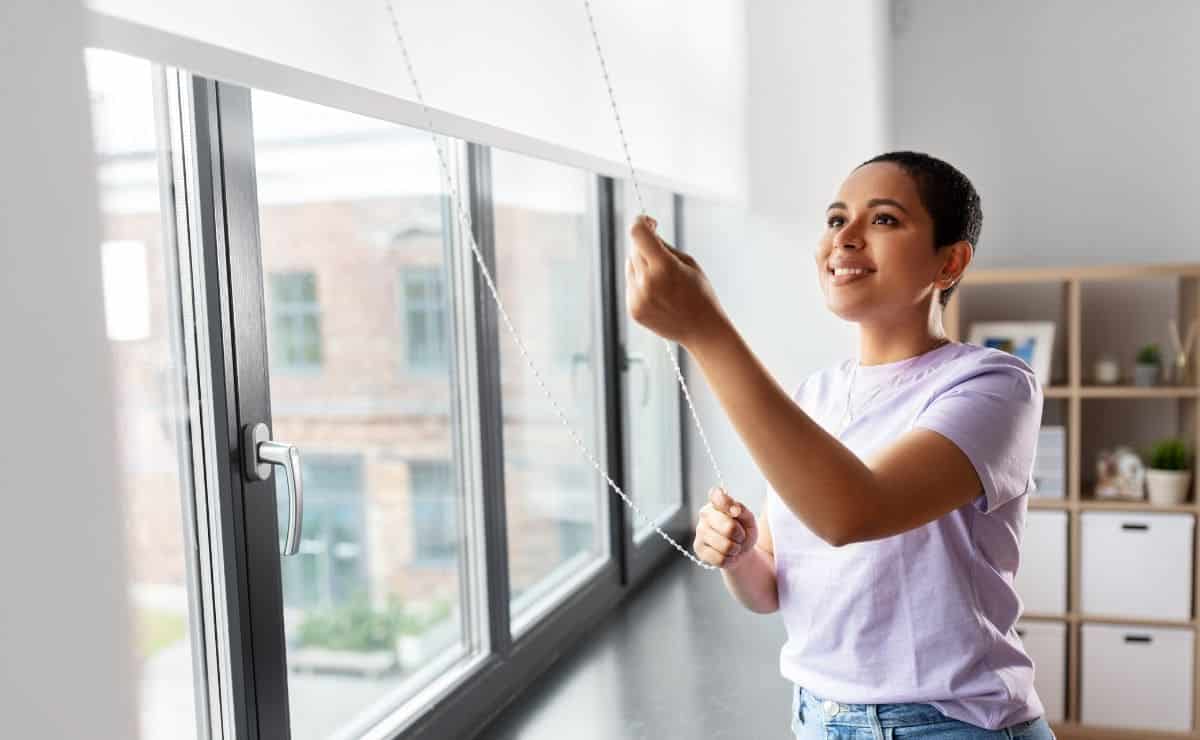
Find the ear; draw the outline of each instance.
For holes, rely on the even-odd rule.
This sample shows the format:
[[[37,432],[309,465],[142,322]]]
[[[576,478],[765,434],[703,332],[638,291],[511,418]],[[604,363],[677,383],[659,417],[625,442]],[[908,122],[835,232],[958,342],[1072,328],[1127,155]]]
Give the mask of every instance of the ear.
[[[964,240],[955,243],[945,248],[944,252],[945,256],[943,264],[938,276],[938,288],[943,291],[957,284],[961,279],[966,269],[973,257],[974,249],[970,242]]]

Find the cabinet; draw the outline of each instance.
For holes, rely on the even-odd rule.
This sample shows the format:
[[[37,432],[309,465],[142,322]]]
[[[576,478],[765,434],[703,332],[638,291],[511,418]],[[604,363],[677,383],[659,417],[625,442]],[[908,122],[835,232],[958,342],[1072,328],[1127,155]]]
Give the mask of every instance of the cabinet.
[[[1167,319],[1174,318],[1183,328],[1200,319],[1200,264],[968,270],[943,316],[949,336],[966,342],[971,324],[980,321],[1056,321],[1049,382],[1043,382],[1045,427],[1061,427],[1066,434],[1061,466],[1065,497],[1032,498],[1017,587],[1027,605],[1022,630],[1046,623],[1061,625],[1065,638],[1065,705],[1060,719],[1047,710],[1058,737],[1121,740],[1156,738],[1200,738],[1197,717],[1197,595],[1192,583],[1198,562],[1193,530],[1198,512],[1195,474],[1185,504],[1158,508],[1145,501],[1121,502],[1093,498],[1097,452],[1127,443],[1140,452],[1159,437],[1182,436],[1193,450],[1200,448],[1200,346],[1192,347],[1188,373],[1175,384],[1136,388],[1129,377],[1135,352],[1144,344],[1159,343],[1168,360]],[[1119,534],[1085,575],[1084,551],[1089,541],[1100,550],[1113,538],[1103,532],[1114,523],[1170,523],[1171,543],[1141,543],[1153,563],[1123,548]],[[1159,692],[1168,706],[1161,724],[1138,724],[1135,729],[1111,712],[1130,711],[1129,683],[1144,692]],[[1106,354],[1116,355],[1122,366],[1122,383],[1099,386],[1091,378],[1093,361]],[[1146,642],[1124,642],[1130,634],[1159,640],[1151,646],[1173,655],[1164,665],[1153,661],[1156,650],[1138,651]],[[1139,666],[1140,655],[1164,671],[1125,681],[1126,668]],[[1026,639],[1031,652],[1042,656],[1052,640],[1041,633]],[[1062,549],[1053,533],[1065,528],[1065,567],[1059,567]],[[1166,581],[1166,591],[1147,597],[1144,587]],[[1092,540],[1085,531],[1085,521],[1096,521]],[[1092,514],[1116,515],[1116,520],[1088,519]],[[1110,693],[1124,685],[1124,697]],[[1172,519],[1139,519],[1170,514]],[[1047,671],[1035,655],[1041,676]],[[1039,473],[1055,479],[1044,467]],[[1140,530],[1116,530],[1131,535]]]

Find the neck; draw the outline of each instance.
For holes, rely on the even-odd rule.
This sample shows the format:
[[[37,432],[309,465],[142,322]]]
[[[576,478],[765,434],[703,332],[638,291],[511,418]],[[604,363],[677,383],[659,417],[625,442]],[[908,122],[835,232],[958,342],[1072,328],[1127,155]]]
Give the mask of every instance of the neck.
[[[860,324],[858,362],[865,366],[896,362],[923,354],[948,342],[941,320],[940,308],[931,312],[927,321],[918,320],[906,322]]]

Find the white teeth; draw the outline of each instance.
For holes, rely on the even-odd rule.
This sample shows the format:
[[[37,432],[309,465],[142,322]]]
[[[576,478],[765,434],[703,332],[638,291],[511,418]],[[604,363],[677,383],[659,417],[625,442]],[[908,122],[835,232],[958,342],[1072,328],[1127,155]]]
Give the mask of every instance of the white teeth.
[[[834,273],[835,276],[846,275],[868,274],[869,270],[862,268],[835,268]]]

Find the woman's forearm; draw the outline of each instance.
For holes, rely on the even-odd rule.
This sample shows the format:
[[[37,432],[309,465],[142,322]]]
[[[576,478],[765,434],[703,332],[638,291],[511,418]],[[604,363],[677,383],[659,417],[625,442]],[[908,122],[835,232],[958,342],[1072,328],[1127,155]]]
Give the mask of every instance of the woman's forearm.
[[[752,611],[765,614],[777,611],[779,607],[777,585],[773,557],[764,551],[756,548],[735,565],[722,570],[723,577],[728,590],[743,606]]]
[[[864,511],[872,511],[876,494],[874,474],[857,456],[812,420],[784,391],[754,355],[730,321],[723,321],[719,328],[686,345],[758,466],[786,506],[820,537],[835,545],[851,541],[860,527]]]

